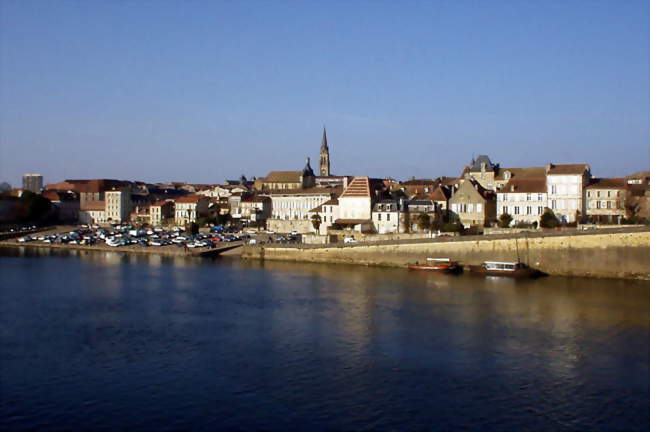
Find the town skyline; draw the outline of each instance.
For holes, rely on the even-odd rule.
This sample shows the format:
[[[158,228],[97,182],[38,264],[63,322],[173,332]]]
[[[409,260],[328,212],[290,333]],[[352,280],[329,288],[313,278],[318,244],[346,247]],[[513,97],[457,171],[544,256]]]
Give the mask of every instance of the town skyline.
[[[610,178],[641,170],[650,158],[650,69],[650,5],[646,2],[574,2],[535,4],[499,2],[483,8],[467,3],[442,4],[414,2],[407,7],[389,4],[301,5],[279,3],[250,7],[245,3],[165,3],[153,8],[148,3],[78,3],[25,1],[0,4],[0,180],[17,185],[23,172],[37,172],[54,181],[67,178],[138,178],[144,181],[178,180],[199,183],[217,182],[243,174],[260,176],[273,169],[297,169],[308,155],[316,161],[322,124],[327,124],[335,173],[402,178],[453,175],[475,155],[488,153],[508,166],[534,166],[549,163],[589,163],[594,171]]]

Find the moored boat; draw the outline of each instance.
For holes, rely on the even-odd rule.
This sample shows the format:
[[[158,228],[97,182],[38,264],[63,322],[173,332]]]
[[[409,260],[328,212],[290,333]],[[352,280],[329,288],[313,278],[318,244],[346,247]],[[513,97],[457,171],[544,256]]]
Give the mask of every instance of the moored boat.
[[[522,277],[523,278],[540,276],[541,272],[521,262],[503,262],[485,261],[482,265],[470,265],[469,269],[471,273],[488,276]]]
[[[411,270],[423,270],[432,271],[440,273],[458,273],[462,272],[463,267],[457,261],[453,261],[448,258],[427,258],[427,262],[423,264],[416,263],[414,264],[409,264],[408,267]]]

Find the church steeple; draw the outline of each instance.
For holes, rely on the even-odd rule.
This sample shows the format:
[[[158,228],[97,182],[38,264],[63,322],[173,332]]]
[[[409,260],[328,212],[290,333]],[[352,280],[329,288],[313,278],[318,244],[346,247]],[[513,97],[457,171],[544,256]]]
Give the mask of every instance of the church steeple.
[[[326,130],[324,126],[320,150],[320,176],[330,176],[330,167],[329,150],[327,141]]]

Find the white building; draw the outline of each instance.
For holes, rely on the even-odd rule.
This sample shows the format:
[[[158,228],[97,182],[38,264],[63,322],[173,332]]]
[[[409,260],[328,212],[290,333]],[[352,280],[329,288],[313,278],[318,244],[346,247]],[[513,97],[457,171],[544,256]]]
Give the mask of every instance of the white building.
[[[130,189],[125,187],[125,188],[114,189],[105,191],[105,208],[107,220],[113,222],[121,222],[128,221],[131,210],[131,198]]]
[[[205,216],[208,214],[208,199],[203,196],[191,195],[175,199],[175,223],[179,225],[184,225],[191,222],[196,222],[197,218]]]
[[[560,221],[565,222],[574,222],[583,217],[586,213],[585,187],[589,184],[589,180],[591,176],[589,164],[568,164],[558,165],[550,164],[546,166],[546,180],[548,199],[548,207],[551,208]]]
[[[497,218],[506,213],[512,217],[512,225],[519,223],[526,223],[531,224],[535,223],[539,226],[540,220],[543,213],[548,204],[548,198],[545,178],[527,178],[525,179],[512,179],[497,192]]]
[[[399,200],[389,200],[381,200],[374,205],[372,215],[372,221],[377,233],[381,234],[398,233],[404,233],[407,222],[407,214],[404,210],[403,205]]]
[[[308,213],[312,210],[330,199],[332,190],[325,188],[307,188],[305,189],[293,189],[277,190],[269,194],[271,199],[272,207],[272,213],[271,218],[281,220],[308,220]]]
[[[372,228],[372,219],[371,215],[372,209],[372,199],[370,179],[364,176],[362,177],[355,177],[339,197],[339,218],[334,222],[344,227],[351,228],[360,231],[365,229]]]
[[[79,212],[79,222],[85,224],[101,224],[109,222],[107,216],[105,209],[105,201],[90,201],[81,204]]]
[[[317,233],[321,235],[326,235],[329,228],[333,225],[335,220],[339,218],[339,203],[337,198],[332,198],[319,206],[313,209],[309,213],[309,220],[314,215],[320,216],[321,220],[321,224]]]

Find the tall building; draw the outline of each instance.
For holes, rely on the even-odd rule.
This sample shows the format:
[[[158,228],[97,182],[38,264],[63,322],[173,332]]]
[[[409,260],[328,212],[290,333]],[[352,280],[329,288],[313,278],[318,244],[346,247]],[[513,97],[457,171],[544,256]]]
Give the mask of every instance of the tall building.
[[[329,150],[327,140],[326,131],[323,127],[323,133],[321,145],[320,150],[320,176],[330,176],[330,165]]]
[[[105,211],[107,220],[114,222],[121,222],[128,221],[132,206],[131,199],[130,189],[124,186],[123,188],[115,189],[109,191],[105,191]]]
[[[23,190],[29,190],[35,193],[40,193],[43,187],[43,176],[39,174],[23,174]]]

